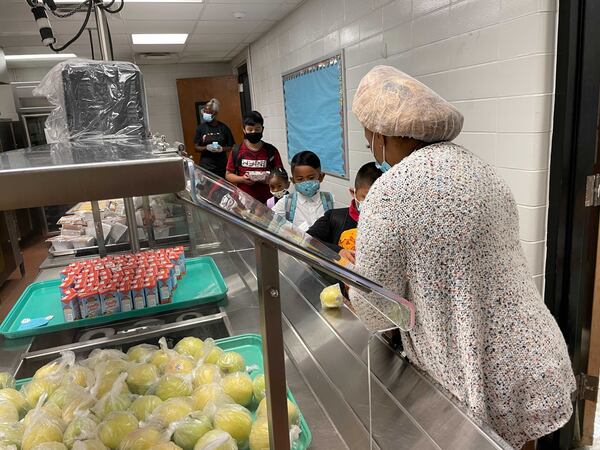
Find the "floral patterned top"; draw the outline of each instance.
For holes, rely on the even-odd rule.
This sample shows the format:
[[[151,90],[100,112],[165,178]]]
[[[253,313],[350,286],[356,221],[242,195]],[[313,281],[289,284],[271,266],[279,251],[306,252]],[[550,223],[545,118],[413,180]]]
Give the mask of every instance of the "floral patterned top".
[[[404,349],[410,361],[435,379],[464,405],[474,418],[489,425],[512,446],[519,449],[528,441],[552,432],[567,422],[572,413],[571,392],[575,390],[575,381],[563,336],[556,322],[544,303],[531,277],[520,245],[517,207],[510,189],[491,167],[460,146],[448,142],[430,145],[414,152],[382,176],[371,188],[361,213],[356,244],[356,271],[413,302],[416,310],[415,327],[409,332],[402,333]],[[386,329],[390,324],[365,299],[385,313],[387,304],[383,300],[351,290],[352,303],[357,313],[370,329]]]

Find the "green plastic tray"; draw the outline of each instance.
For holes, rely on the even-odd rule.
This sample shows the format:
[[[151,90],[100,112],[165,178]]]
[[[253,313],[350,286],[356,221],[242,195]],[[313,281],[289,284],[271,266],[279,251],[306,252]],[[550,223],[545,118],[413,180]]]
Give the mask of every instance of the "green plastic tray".
[[[243,334],[221,339],[215,341],[218,346],[224,350],[229,351],[234,351],[241,354],[244,358],[247,366],[253,366],[258,367],[249,374],[253,379],[260,374],[264,373],[262,350],[262,337],[258,334]],[[306,450],[309,446],[312,440],[312,435],[296,401],[288,388],[287,395],[289,400],[297,406],[300,413],[299,425],[301,432],[299,439],[293,445],[292,450]],[[249,409],[255,414],[256,405],[252,405]]]
[[[174,294],[172,303],[138,310],[133,310],[94,318],[65,322],[60,301],[59,280],[52,280],[34,283],[27,287],[0,326],[0,334],[10,339],[39,335],[68,329],[93,326],[104,323],[155,314],[159,312],[219,301],[225,297],[227,292],[227,286],[213,259],[209,257],[197,257],[186,260],[186,273],[179,282]],[[43,317],[53,314],[53,318],[47,325],[34,329],[18,330],[22,319]]]
[[[244,334],[216,340],[215,342],[219,347],[226,351],[234,351],[240,353],[245,359],[247,366],[255,366],[258,367],[249,374],[253,379],[260,374],[264,373],[263,359],[262,354],[262,337],[258,334]],[[294,397],[288,388],[287,393],[288,399],[297,406],[300,414],[299,425],[301,432],[299,438],[293,445],[292,450],[304,450],[308,449],[312,440],[312,435],[307,423]],[[30,378],[16,380],[17,389],[19,389],[26,383],[32,379]],[[255,418],[257,405],[253,404],[250,408]]]

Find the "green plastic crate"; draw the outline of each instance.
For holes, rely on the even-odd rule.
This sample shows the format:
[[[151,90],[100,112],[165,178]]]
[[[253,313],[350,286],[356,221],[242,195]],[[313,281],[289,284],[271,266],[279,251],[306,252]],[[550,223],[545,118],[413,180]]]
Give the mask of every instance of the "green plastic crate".
[[[216,302],[225,298],[227,291],[227,286],[217,266],[211,257],[197,257],[186,260],[186,273],[179,282],[174,294],[172,303],[93,318],[70,321],[65,321],[60,301],[61,297],[59,289],[60,280],[52,280],[33,283],[27,287],[0,326],[0,334],[10,339],[39,335],[68,329],[93,326],[125,319],[152,315],[165,311],[189,307],[202,304]],[[32,318],[45,317],[50,315],[54,318],[46,325],[38,328],[19,330],[19,326],[24,318]]]

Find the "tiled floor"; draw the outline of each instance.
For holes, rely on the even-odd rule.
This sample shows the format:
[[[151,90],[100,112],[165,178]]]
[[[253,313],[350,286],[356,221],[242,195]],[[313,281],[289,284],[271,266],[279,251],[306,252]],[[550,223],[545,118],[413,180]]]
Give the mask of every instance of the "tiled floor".
[[[21,248],[23,253],[25,266],[25,276],[21,279],[18,268],[9,280],[4,283],[0,288],[0,321],[6,316],[23,291],[36,277],[39,271],[39,266],[47,256],[49,246],[42,237],[34,237],[24,242],[21,242]]]

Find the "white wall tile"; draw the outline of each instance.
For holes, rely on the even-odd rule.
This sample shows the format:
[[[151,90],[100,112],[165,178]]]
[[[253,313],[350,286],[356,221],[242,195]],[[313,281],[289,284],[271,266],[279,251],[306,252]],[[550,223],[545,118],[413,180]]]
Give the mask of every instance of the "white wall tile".
[[[545,257],[545,241],[535,242],[523,242],[522,240],[521,244],[526,258],[528,263],[528,267],[530,271],[533,276],[537,276],[541,275],[544,271]]]
[[[363,40],[368,38],[383,31],[382,16],[382,9],[379,8],[372,11],[372,12],[360,19],[359,23],[359,27],[360,39]]]
[[[380,34],[352,46],[351,46],[346,49],[345,59],[346,67],[351,68],[357,66],[379,59],[383,57],[383,35]]]
[[[497,143],[496,163],[497,167],[531,170],[543,170],[549,168],[550,133],[547,132],[543,133],[518,134],[510,133],[501,133],[496,135]]]
[[[413,17],[415,18],[429,13],[449,5],[451,0],[413,0],[412,5]]]
[[[500,3],[497,1],[483,0],[466,0],[461,2],[455,3],[450,7],[450,29],[453,35],[456,35],[475,30],[497,23],[500,17]]]
[[[367,0],[345,0],[345,22],[350,23],[366,15],[371,11],[372,7],[372,3]]]
[[[499,32],[498,25],[485,28],[457,36],[451,39],[451,45],[447,46],[450,53],[450,68],[457,68],[485,63],[494,61],[498,59],[498,54]]]
[[[496,135],[493,133],[476,133],[462,132],[455,141],[458,144],[463,146],[476,155],[484,161],[493,166],[495,162],[496,144]]]
[[[555,13],[539,13],[525,16],[499,24],[498,54],[500,58],[510,58],[538,53],[543,53],[547,52],[553,48],[555,36],[555,31],[554,26],[556,18]]]
[[[412,48],[412,23],[405,23],[396,27],[389,29],[384,32],[383,38],[386,48],[387,55],[392,55],[403,52]]]
[[[410,22],[412,18],[412,0],[395,0],[388,5],[387,5],[382,8],[383,16],[383,23],[384,29],[392,28],[398,25]]]
[[[534,55],[500,62],[496,65],[497,77],[499,81],[497,85],[496,95],[501,96],[514,96],[521,95],[551,93],[553,89],[553,76],[554,56],[550,54],[545,54],[541,55]]]
[[[511,189],[515,198],[516,202],[520,205],[533,207],[546,205],[547,201],[547,181],[548,171],[531,171],[497,168],[496,170],[500,176],[504,179]]]
[[[497,132],[497,113],[498,115],[497,99],[492,99],[474,100],[454,102],[454,106],[463,114],[464,118],[463,132]]]
[[[446,7],[426,15],[418,18],[413,21],[413,40],[415,47],[428,44],[446,39],[450,36],[450,8]]]
[[[542,241],[545,239],[546,229],[546,206],[534,207],[523,206],[519,205],[518,207],[520,230],[520,238],[524,241],[534,242],[538,241]]]
[[[498,100],[498,131],[503,132],[515,132],[520,133],[541,132],[545,132],[550,130],[552,110],[552,94],[522,97],[504,98]]]

